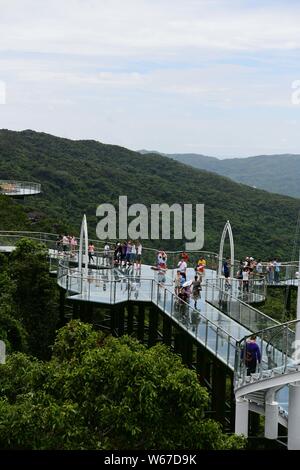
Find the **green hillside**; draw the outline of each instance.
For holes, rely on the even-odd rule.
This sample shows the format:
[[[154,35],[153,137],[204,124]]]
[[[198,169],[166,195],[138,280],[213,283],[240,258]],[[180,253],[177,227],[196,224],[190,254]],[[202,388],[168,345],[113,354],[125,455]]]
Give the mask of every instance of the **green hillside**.
[[[272,192],[300,198],[300,155],[293,155],[289,154],[279,155],[263,155],[245,158],[233,158],[220,160],[218,158],[195,154],[172,154],[166,155],[175,160],[192,166],[196,168],[215,172],[221,175],[229,177],[235,181]]]
[[[121,147],[99,143],[95,141],[73,141],[27,130],[22,132],[4,130],[0,132],[0,179],[8,178],[37,181],[41,183],[43,193],[25,202],[26,211],[32,210],[39,211],[51,219],[65,221],[78,234],[82,214],[86,212],[88,217],[90,236],[95,236],[96,218],[96,208],[100,203],[109,202],[117,205],[119,195],[128,195],[128,204],[141,203],[148,205],[155,203],[205,203],[205,250],[217,250],[222,229],[227,219],[231,220],[237,249],[237,256],[248,254],[264,257],[277,255],[283,258],[289,258],[291,253],[297,217],[300,206],[300,200],[273,194],[251,188],[212,173],[195,169],[177,162],[171,162],[169,158],[155,154],[142,155]],[[179,240],[164,243],[165,248],[174,249],[181,249],[183,245]],[[1,217],[1,230],[5,225]]]

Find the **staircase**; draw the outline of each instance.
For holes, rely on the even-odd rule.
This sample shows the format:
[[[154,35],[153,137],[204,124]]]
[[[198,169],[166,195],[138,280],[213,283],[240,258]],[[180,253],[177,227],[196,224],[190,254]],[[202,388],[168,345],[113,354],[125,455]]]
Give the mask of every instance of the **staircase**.
[[[299,449],[300,385],[300,370],[299,343],[296,339],[300,328],[300,320],[294,320],[289,322],[262,330],[256,333],[257,340],[261,353],[261,361],[255,373],[249,374],[245,360],[244,352],[251,336],[247,336],[238,342],[235,366],[236,427],[234,432],[248,436],[248,411],[254,411],[265,416],[265,437],[271,439],[278,439],[278,423],[288,428],[288,448],[293,449]],[[285,406],[280,406],[277,400],[277,394],[279,390],[285,391],[289,409]]]

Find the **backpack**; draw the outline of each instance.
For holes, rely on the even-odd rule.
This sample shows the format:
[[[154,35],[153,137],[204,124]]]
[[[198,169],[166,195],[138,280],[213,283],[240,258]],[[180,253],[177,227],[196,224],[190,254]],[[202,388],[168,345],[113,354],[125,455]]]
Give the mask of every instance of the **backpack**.
[[[248,364],[252,362],[254,358],[253,353],[252,351],[246,350],[245,359],[245,363]]]

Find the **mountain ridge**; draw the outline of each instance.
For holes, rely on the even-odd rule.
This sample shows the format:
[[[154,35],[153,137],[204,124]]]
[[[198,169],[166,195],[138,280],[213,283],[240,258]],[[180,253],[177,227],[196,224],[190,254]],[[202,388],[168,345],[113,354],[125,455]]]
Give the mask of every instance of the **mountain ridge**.
[[[262,257],[277,256],[288,259],[292,249],[294,233],[300,204],[299,200],[254,189],[208,171],[197,170],[175,160],[170,166],[170,158],[156,154],[143,155],[119,146],[101,143],[94,140],[72,140],[29,130],[19,132],[4,130],[0,130],[0,179],[15,179],[37,181],[42,184],[42,194],[24,202],[29,210],[37,210],[48,215],[51,220],[56,219],[63,220],[74,232],[78,233],[83,213],[87,214],[89,223],[90,237],[95,238],[95,229],[97,222],[96,209],[99,204],[107,202],[118,208],[118,195],[128,195],[128,204],[143,203],[148,207],[154,203],[205,204],[205,250],[217,251],[224,223],[229,219],[232,225],[235,239],[237,256],[248,254]],[[183,240],[164,241],[165,249],[183,249]],[[159,246],[150,240],[145,245]]]
[[[289,196],[300,198],[300,155],[296,154],[286,154],[260,155],[242,158],[238,157],[228,158],[222,159],[199,154],[190,153],[186,154],[167,154],[163,153],[164,156],[191,166],[195,168],[214,172],[220,175],[229,177],[234,181],[252,186],[272,192]],[[143,150],[141,154],[146,155],[148,150]]]

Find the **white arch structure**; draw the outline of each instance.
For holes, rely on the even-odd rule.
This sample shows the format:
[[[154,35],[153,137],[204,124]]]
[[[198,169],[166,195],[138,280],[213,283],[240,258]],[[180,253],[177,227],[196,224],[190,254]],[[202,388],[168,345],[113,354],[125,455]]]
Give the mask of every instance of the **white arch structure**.
[[[78,266],[80,274],[83,274],[83,277],[87,278],[88,276],[88,232],[86,215],[84,214],[82,221],[80,234],[79,255],[78,262],[79,266]],[[83,258],[83,248],[84,250],[84,254],[85,256]],[[84,270],[83,267],[83,259],[84,261]]]
[[[226,236],[227,232],[228,233],[230,242],[230,258],[231,262],[230,273],[230,277],[233,278],[234,274],[234,243],[232,229],[229,221],[228,219],[224,227],[220,243],[219,254],[219,260],[218,275],[221,276],[222,274],[222,264],[223,256],[224,244]]]

